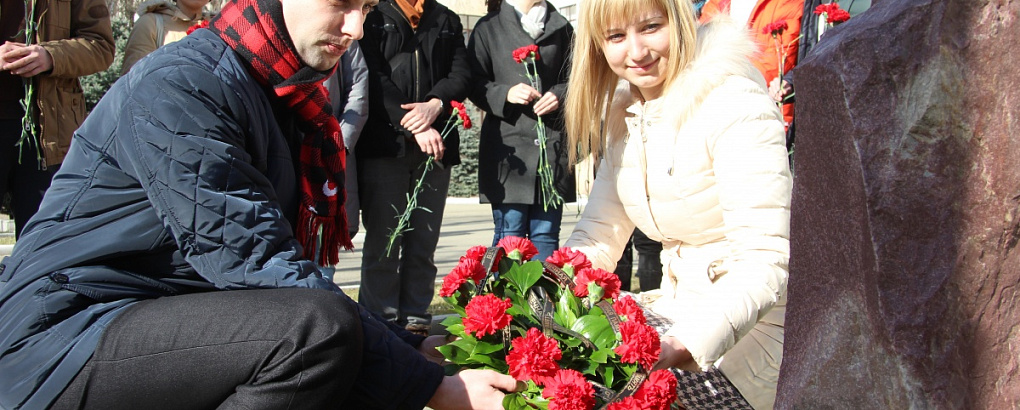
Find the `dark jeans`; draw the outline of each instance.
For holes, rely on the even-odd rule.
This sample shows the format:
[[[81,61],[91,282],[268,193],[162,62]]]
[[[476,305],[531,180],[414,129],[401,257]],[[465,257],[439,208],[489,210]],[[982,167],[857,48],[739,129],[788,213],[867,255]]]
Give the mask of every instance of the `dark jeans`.
[[[365,235],[362,257],[359,302],[369,310],[401,325],[412,324],[427,325],[431,323],[431,314],[427,311],[432,301],[437,273],[434,257],[438,245],[451,175],[450,168],[435,167],[425,173],[422,188],[418,195],[417,204],[419,208],[411,213],[408,230],[398,237],[389,255],[385,252],[390,234],[397,228],[398,218],[405,210],[416,183],[422,177],[426,155],[416,148],[409,148],[407,156],[400,158],[363,158],[358,160],[359,189]]]
[[[18,238],[29,219],[37,212],[45,191],[49,188],[52,177],[59,168],[59,165],[48,167],[44,170],[37,159],[35,148],[26,145],[19,150],[16,144],[21,134],[21,119],[15,120],[0,120],[0,201],[7,192],[11,194],[11,205],[15,226],[15,234]]]
[[[329,291],[302,289],[256,290],[219,291],[162,298],[140,302],[123,312],[105,331],[93,356],[56,402],[52,409],[296,409],[341,408],[357,376],[361,363],[362,341],[361,324],[355,304]]]
[[[562,218],[563,206],[552,208],[545,210],[541,204],[526,205],[522,204],[491,204],[494,223],[494,234],[492,246],[496,245],[503,237],[512,236],[529,239],[536,246],[538,253],[532,260],[545,261],[559,246],[559,237]]]

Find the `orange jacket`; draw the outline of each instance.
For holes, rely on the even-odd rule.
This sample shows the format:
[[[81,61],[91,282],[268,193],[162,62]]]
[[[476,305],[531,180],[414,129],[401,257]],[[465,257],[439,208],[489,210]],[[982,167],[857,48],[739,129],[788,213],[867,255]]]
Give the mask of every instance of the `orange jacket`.
[[[780,55],[785,53],[785,58],[783,62],[783,74],[795,67],[797,60],[801,21],[804,5],[804,0],[758,0],[753,9],[747,22],[753,36],[761,51],[752,61],[761,72],[768,84],[779,75]],[[729,14],[731,0],[709,0],[702,9],[701,22],[705,22],[720,14]],[[771,34],[762,31],[770,24],[785,21],[788,27],[775,40]],[[791,123],[793,119],[793,104],[784,104],[783,109],[784,119],[787,123]]]

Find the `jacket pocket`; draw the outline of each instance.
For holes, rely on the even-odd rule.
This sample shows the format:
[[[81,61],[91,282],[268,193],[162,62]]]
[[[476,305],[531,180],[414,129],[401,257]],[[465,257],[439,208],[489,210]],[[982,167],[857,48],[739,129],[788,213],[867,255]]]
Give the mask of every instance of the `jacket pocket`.
[[[70,24],[71,16],[71,6],[72,0],[58,0],[49,3],[49,7],[44,18],[44,23],[47,28],[46,37],[42,40],[47,41],[71,38],[71,28]]]
[[[86,266],[59,270],[50,274],[50,280],[62,289],[70,291],[98,302],[110,302],[128,298],[137,299],[148,299],[165,296],[172,296],[179,293],[176,289],[155,279],[131,272],[106,266]]]
[[[85,107],[83,93],[77,79],[60,79],[55,87],[56,103],[51,109],[56,111],[55,121],[59,122],[57,133],[54,134],[61,152],[65,154],[68,150],[71,142],[71,136],[84,120],[85,114]]]

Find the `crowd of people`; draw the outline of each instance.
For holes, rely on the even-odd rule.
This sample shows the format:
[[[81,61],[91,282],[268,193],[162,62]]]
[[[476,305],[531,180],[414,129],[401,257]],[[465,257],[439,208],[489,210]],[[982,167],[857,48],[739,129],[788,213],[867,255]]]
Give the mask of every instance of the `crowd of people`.
[[[2,0],[0,63],[0,195],[9,195],[17,230],[15,252],[0,263],[0,408],[339,408],[464,409],[501,408],[501,397],[517,385],[510,376],[483,370],[444,374],[437,346],[450,341],[430,333],[436,253],[452,171],[461,161],[459,132],[444,132],[453,104],[470,100],[484,113],[479,138],[478,198],[492,207],[493,246],[508,235],[531,239],[542,261],[562,245],[583,252],[596,266],[617,273],[630,291],[633,249],[638,250],[639,297],[661,334],[661,367],[674,370],[686,408],[725,409],[772,408],[782,358],[792,180],[788,155],[793,131],[792,70],[803,56],[801,28],[814,34],[814,0],[583,0],[573,25],[547,0],[486,0],[487,13],[467,32],[459,16],[436,0],[231,0],[214,13],[206,0],[152,0],[141,4],[125,50],[121,77],[86,118],[79,77],[104,70],[112,63],[115,50],[106,2],[95,0]],[[365,227],[359,301],[352,301],[331,280],[338,253],[352,247],[360,226]],[[560,243],[564,204],[577,199],[574,169],[581,160],[594,162],[587,207],[567,241]],[[406,230],[397,222],[410,207]]]

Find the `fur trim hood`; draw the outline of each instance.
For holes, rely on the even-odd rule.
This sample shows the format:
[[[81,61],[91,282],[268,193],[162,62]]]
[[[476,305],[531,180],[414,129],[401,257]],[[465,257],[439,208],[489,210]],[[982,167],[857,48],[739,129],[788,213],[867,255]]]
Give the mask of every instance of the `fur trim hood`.
[[[730,78],[736,76],[750,79],[758,83],[767,90],[763,77],[748,58],[759,52],[748,30],[732,21],[728,16],[722,15],[698,26],[696,48],[692,61],[680,73],[663,95],[660,106],[678,110],[670,113],[681,124],[697,111],[711,92]],[[638,90],[622,79],[615,93],[610,114],[615,117],[626,115],[626,109],[637,101]],[[612,118],[611,122],[615,127],[625,127],[621,118]],[[611,133],[617,135],[624,135],[619,133]]]
[[[140,16],[149,13],[155,13],[170,16],[182,21],[205,20],[212,19],[213,13],[204,9],[199,17],[192,19],[181,12],[174,1],[170,0],[148,0],[139,5],[136,12],[136,16]]]

